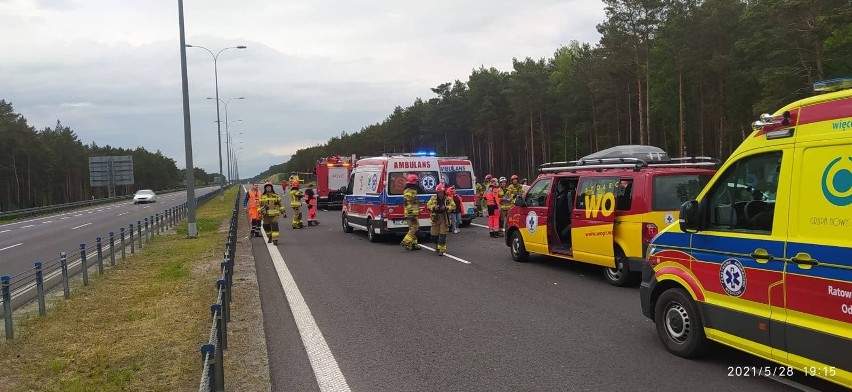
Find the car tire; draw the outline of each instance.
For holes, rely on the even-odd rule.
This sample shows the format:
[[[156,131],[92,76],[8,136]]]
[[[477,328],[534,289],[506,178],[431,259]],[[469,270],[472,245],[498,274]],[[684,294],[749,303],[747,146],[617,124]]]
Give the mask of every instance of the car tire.
[[[369,241],[375,243],[375,242],[379,242],[381,238],[380,235],[375,233],[373,225],[373,220],[368,218],[367,225],[366,224],[367,230],[367,237]]]
[[[613,286],[622,287],[626,286],[631,281],[632,274],[629,268],[627,260],[621,251],[616,251],[615,256],[615,268],[604,268],[603,273],[605,280]]]
[[[518,231],[513,231],[510,238],[510,250],[513,260],[517,262],[526,262],[529,257],[529,253],[526,251],[523,239],[521,233]]]
[[[347,233],[351,233],[355,230],[353,227],[349,225],[347,216],[344,212],[344,214],[342,214],[342,227],[344,232]]]
[[[470,226],[470,225],[472,221],[470,220],[462,220],[460,226],[461,227],[466,227]]]
[[[655,310],[655,323],[658,334],[662,342],[669,352],[678,356],[686,358],[692,358],[700,355],[705,351],[709,344],[704,331],[702,319],[695,303],[687,292],[681,288],[672,288],[662,293],[656,301]]]

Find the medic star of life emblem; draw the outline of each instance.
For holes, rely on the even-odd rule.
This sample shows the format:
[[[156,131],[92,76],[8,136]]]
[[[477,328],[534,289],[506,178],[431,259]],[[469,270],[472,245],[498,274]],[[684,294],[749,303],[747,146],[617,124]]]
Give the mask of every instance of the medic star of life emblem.
[[[530,211],[527,216],[526,221],[527,230],[528,230],[530,234],[534,234],[536,232],[538,224],[538,217],[534,211]]]

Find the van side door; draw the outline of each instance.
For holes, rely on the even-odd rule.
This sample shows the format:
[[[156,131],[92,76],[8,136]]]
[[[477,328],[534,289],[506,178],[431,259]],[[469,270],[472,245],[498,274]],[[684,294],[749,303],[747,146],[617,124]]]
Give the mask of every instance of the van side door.
[[[795,152],[796,165],[793,171],[794,184],[792,193],[791,208],[786,259],[787,263],[785,279],[787,320],[785,334],[790,363],[799,369],[816,367],[814,361],[820,364],[818,370],[821,374],[824,369],[842,369],[848,372],[852,371],[852,134],[845,137],[834,133],[830,139],[822,137],[797,142]],[[798,130],[806,134],[810,129],[800,123]],[[808,108],[804,107],[800,119],[805,120]],[[827,378],[841,377],[828,371]],[[821,125],[831,130],[831,124]]]
[[[571,222],[571,232],[573,259],[579,261],[603,266],[611,268],[615,266],[614,251],[614,238],[613,234],[616,204],[616,191],[620,182],[621,177],[607,177],[585,176],[580,178],[576,192],[576,200]]]
[[[548,215],[548,198],[553,178],[546,177],[538,179],[531,187],[524,197],[524,207],[520,207],[516,209],[510,210],[510,212],[518,211],[514,218],[518,220],[518,225],[527,251],[535,253],[544,254],[548,253],[548,229],[549,222]]]
[[[793,155],[791,143],[784,146],[758,149],[731,159],[701,199],[702,230],[692,235],[692,257],[690,269],[704,289],[705,301],[699,304],[704,319],[705,333],[710,338],[745,350],[766,358],[781,355],[777,350],[783,348],[783,338],[784,306],[783,282],[787,216]]]

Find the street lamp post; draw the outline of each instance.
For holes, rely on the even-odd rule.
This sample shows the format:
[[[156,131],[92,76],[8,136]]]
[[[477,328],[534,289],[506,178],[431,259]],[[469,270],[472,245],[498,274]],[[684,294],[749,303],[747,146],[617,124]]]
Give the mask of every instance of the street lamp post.
[[[202,46],[185,44],[185,47],[194,48],[200,48],[205,50],[213,56],[214,64],[215,92],[216,96],[217,122],[217,130],[219,157],[219,162],[220,176],[224,177],[223,173],[221,147],[221,136],[220,117],[219,104],[218,79],[218,67],[217,63],[219,55],[226,50],[231,49],[246,49],[246,46],[242,45],[231,47],[227,47],[220,50],[215,54],[209,49]],[[221,200],[224,200],[224,180],[220,187],[220,196]]]
[[[246,98],[243,96],[241,97],[236,97],[230,98],[226,101],[216,98],[211,97],[207,97],[208,100],[215,99],[219,102],[224,103],[225,113],[226,121],[225,119],[226,127],[226,144],[228,141],[227,137],[228,131],[228,126],[230,123],[228,120],[228,106],[232,100],[243,100]],[[230,184],[232,175],[230,171],[227,179]],[[230,156],[228,156],[228,166],[230,169]],[[220,152],[220,172],[221,170],[221,150]],[[218,116],[217,117],[217,124],[221,123],[220,122]],[[226,149],[231,148],[228,146],[226,146]],[[220,143],[220,151],[221,149],[221,141]],[[242,121],[241,119],[236,121]],[[220,129],[220,125],[218,128]],[[221,132],[220,135],[221,138]]]
[[[179,22],[180,48],[182,83],[182,93],[185,145],[186,173],[187,199],[187,237],[194,238],[198,236],[196,221],[194,179],[194,169],[192,157],[191,124],[188,87],[188,75],[186,59],[186,53],[183,4],[183,0],[178,0]]]

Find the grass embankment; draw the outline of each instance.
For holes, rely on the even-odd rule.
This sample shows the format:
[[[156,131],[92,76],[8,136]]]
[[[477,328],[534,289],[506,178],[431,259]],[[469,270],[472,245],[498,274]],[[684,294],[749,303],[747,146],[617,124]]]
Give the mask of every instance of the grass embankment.
[[[93,275],[88,287],[74,287],[71,300],[59,300],[54,310],[45,317],[31,316],[21,320],[15,340],[0,343],[0,384],[4,391],[115,391],[124,390],[164,391],[193,390],[198,386],[200,371],[199,345],[207,340],[210,327],[210,304],[215,301],[215,283],[236,189],[227,192],[226,202],[211,200],[197,210],[198,239],[186,239],[186,224],[179,225],[175,232],[153,238],[142,252],[128,258],[102,276]]]

